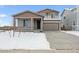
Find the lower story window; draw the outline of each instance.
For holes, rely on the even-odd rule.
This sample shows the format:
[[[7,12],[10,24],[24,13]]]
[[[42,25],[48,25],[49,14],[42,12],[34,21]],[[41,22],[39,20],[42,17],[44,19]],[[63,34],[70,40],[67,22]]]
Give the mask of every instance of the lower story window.
[[[29,28],[30,26],[30,20],[28,19],[24,19],[23,22],[23,27]]]

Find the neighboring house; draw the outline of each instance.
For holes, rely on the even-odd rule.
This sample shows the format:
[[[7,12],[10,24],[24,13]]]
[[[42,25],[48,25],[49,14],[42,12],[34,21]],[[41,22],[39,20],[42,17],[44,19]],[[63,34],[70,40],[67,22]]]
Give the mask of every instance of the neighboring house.
[[[57,31],[61,29],[61,19],[59,17],[59,11],[48,9],[44,9],[46,10],[43,10],[36,12],[27,11],[23,12],[13,15],[14,20],[13,21],[13,25],[16,27],[21,27],[25,30],[29,30],[32,31],[36,30],[45,31]]]
[[[62,14],[61,17],[62,15],[62,20],[64,29],[67,30],[79,30],[79,8],[68,8],[70,9],[65,9]]]

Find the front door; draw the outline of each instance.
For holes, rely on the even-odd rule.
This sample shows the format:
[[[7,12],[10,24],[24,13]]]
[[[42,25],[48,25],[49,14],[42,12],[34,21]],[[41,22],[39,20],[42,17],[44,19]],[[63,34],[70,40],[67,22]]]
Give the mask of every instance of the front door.
[[[37,29],[40,29],[40,20],[37,20]]]

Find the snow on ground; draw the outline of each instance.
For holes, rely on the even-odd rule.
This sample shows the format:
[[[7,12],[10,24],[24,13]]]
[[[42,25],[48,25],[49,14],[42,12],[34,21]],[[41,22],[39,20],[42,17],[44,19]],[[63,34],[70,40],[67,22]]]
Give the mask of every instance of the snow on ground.
[[[0,49],[50,49],[49,43],[48,42],[44,33],[40,33],[28,32],[24,32],[18,33],[20,32],[15,32],[15,36],[13,38],[13,33],[11,30],[10,32],[8,31],[6,32],[0,32]]]
[[[61,31],[69,34],[71,34],[77,36],[79,36],[79,31]]]

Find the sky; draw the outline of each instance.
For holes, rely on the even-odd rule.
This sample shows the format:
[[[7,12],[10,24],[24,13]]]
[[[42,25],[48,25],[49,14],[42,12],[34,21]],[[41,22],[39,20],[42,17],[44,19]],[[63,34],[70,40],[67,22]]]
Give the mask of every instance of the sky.
[[[45,9],[50,9],[59,11],[61,14],[65,8],[75,8],[77,6],[75,5],[0,5],[0,26],[11,25],[13,24],[12,20],[13,21],[12,15],[16,14],[20,12],[26,11],[27,10],[31,10],[29,11],[35,12]]]

